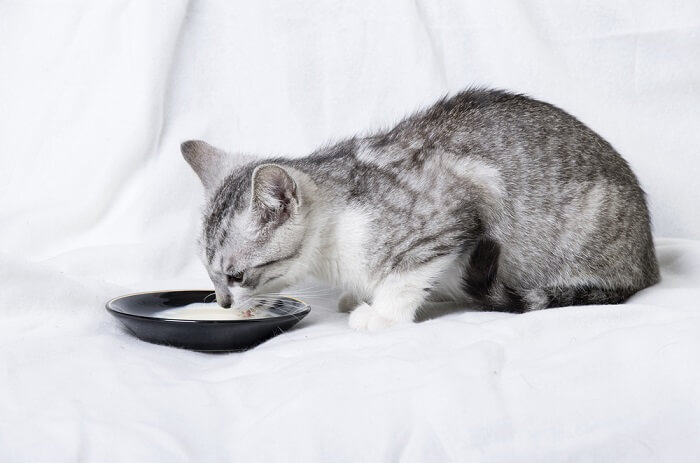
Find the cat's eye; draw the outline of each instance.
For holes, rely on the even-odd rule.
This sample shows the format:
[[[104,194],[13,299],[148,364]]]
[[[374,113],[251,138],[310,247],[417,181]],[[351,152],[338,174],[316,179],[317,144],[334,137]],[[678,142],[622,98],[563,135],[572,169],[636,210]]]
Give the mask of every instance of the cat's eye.
[[[234,274],[227,275],[228,280],[228,284],[231,285],[234,283],[240,283],[243,281],[244,277],[244,272],[238,272]]]

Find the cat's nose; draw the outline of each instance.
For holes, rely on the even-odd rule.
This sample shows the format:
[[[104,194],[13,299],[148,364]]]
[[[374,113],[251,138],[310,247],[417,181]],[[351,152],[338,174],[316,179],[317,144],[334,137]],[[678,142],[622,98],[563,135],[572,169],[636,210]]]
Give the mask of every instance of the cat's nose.
[[[217,289],[216,291],[216,295],[217,303],[218,305],[224,308],[230,308],[232,304],[232,298],[231,294],[227,291],[221,291]]]

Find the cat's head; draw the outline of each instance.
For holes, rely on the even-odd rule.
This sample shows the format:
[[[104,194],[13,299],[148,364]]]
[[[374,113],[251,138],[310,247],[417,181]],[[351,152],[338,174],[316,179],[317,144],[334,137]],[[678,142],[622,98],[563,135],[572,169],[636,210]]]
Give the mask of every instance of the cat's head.
[[[305,264],[301,262],[306,231],[300,188],[288,168],[275,164],[261,164],[252,159],[228,154],[202,141],[188,141],[181,144],[182,154],[202,181],[208,198],[203,218],[200,242],[202,260],[216,289],[217,302],[224,307],[246,303],[249,298],[278,291],[302,278]]]

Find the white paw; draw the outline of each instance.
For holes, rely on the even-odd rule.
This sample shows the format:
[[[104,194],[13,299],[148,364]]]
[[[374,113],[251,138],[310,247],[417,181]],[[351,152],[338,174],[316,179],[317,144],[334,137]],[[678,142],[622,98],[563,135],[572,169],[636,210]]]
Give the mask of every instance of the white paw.
[[[381,316],[367,303],[362,303],[354,309],[349,318],[349,326],[353,329],[363,331],[371,331],[385,328],[394,325],[395,322]]]
[[[349,292],[344,292],[338,300],[338,310],[343,313],[348,313],[352,311],[356,307],[357,307],[360,301],[353,294]]]

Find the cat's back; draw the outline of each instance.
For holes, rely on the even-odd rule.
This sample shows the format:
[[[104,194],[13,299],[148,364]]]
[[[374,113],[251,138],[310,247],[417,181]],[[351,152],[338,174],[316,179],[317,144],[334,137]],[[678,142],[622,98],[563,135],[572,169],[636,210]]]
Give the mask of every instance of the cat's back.
[[[375,191],[381,186],[423,180],[425,184],[452,184],[470,178],[477,184],[502,185],[507,197],[524,201],[567,189],[572,185],[580,189],[592,186],[592,182],[604,180],[606,184],[621,186],[627,192],[625,200],[643,205],[643,194],[635,177],[625,160],[604,139],[573,116],[553,105],[522,95],[499,90],[470,89],[442,99],[431,106],[406,118],[389,130],[380,131],[366,137],[356,137],[321,149],[302,161],[304,170],[315,173],[314,178],[333,185],[351,197],[376,196]],[[568,200],[563,194],[553,197],[562,201]]]
[[[598,151],[607,153],[615,151],[596,133],[572,115],[554,105],[523,95],[500,90],[482,89],[468,89],[449,97],[443,98],[431,106],[406,118],[389,131],[378,133],[370,139],[377,146],[405,146],[409,143],[414,146],[421,145],[422,149],[437,148],[451,150],[459,147],[463,153],[472,154],[516,155],[525,154],[532,158],[542,155],[558,153],[555,140],[596,144]],[[529,145],[531,152],[523,153],[516,150],[521,145]]]
[[[527,181],[530,176],[545,176],[552,181],[580,183],[602,178],[612,183],[629,187],[638,195],[642,194],[637,181],[628,164],[605,139],[575,117],[554,105],[522,95],[499,90],[469,89],[450,97],[443,98],[433,105],[406,118],[390,130],[376,134],[367,139],[375,157],[390,159],[394,165],[398,159],[404,159],[401,168],[422,167],[416,161],[425,160],[433,156],[467,158],[471,161],[481,162],[500,171],[506,181],[520,182]]]
[[[505,129],[504,124],[511,126],[514,122],[521,121],[525,122],[524,117],[532,123],[534,118],[548,115],[552,120],[564,112],[551,105],[523,95],[495,89],[468,89],[451,96],[442,98],[430,106],[411,114],[389,130],[377,133],[370,139],[377,145],[387,145],[403,141],[421,139],[428,142],[440,145],[450,144],[456,134],[467,130],[476,134],[479,130]]]

